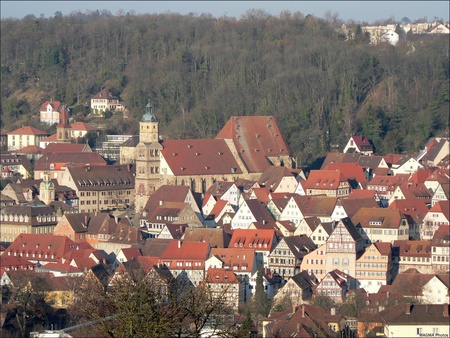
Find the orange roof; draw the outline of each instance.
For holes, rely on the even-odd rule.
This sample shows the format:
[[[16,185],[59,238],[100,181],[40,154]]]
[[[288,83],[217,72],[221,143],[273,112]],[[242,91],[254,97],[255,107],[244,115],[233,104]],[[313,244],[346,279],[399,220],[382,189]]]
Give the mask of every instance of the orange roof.
[[[53,135],[48,136],[50,137],[43,138],[39,141],[42,142],[53,142],[57,141],[57,134],[53,134]]]
[[[212,283],[240,283],[240,282],[235,273],[232,271],[226,269],[214,268],[209,268],[207,272],[207,276],[206,278],[207,282]]]
[[[49,105],[50,104],[52,106],[53,110],[60,112],[61,109],[65,107],[60,101],[56,101],[50,100],[52,101],[46,101],[41,105],[40,110],[41,111],[47,111],[47,105]]]
[[[223,262],[223,266],[227,268],[233,269],[233,271],[247,272],[251,273],[253,270],[255,259],[255,250],[237,247],[231,247],[227,248],[212,248],[210,253],[210,257],[215,256]]]
[[[450,201],[448,200],[444,200],[442,201],[438,201],[429,211],[430,213],[435,212],[441,212],[446,218],[446,219],[450,221]]]
[[[432,170],[428,169],[423,169],[425,170],[419,170],[412,174],[410,178],[409,179],[410,182],[419,183],[424,183],[427,178],[432,174]]]
[[[250,172],[264,172],[271,164],[268,158],[274,156],[289,156],[290,152],[288,147],[283,138],[276,121],[273,116],[235,116],[230,118],[226,124],[218,134],[215,139],[225,139],[232,140],[241,158]]]
[[[375,199],[376,193],[376,191],[374,190],[367,190],[357,189],[353,189],[348,196],[348,199],[372,198]]]
[[[400,199],[394,201],[387,207],[391,209],[396,209],[400,211],[403,215],[410,216],[417,223],[422,222],[424,218],[429,211],[427,206],[423,200],[415,198],[409,198],[405,199]]]
[[[270,251],[274,244],[275,238],[275,230],[273,229],[235,229],[231,238],[230,242],[229,247],[238,247],[249,248],[253,249],[258,250]]]
[[[367,180],[362,168],[356,163],[351,162],[347,163],[330,163],[323,168],[325,170],[337,170],[341,172],[346,179],[354,179],[359,183],[363,182],[367,182]]]
[[[172,240],[161,254],[160,256],[160,260],[198,260],[205,261],[208,257],[210,248],[209,243],[205,242],[192,242],[177,240]]]
[[[401,224],[402,216],[399,210],[395,209],[383,208],[361,208],[351,219],[354,224],[357,225],[359,224],[362,228],[381,228],[398,229]]]
[[[343,182],[347,180],[342,173],[338,170],[311,170],[307,179],[304,186],[307,189],[319,189],[334,190],[338,188],[340,182]]]
[[[48,135],[50,134],[46,132],[30,126],[26,126],[22,127],[13,131],[9,132],[8,135],[30,135],[39,136],[44,135]]]

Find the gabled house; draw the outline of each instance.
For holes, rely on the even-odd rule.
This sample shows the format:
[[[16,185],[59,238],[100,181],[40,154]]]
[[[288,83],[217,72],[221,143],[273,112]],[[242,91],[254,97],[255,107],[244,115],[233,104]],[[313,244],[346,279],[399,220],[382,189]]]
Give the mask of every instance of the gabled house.
[[[204,287],[207,287],[216,303],[222,303],[229,306],[236,311],[246,302],[245,292],[246,292],[244,279],[239,277],[236,273],[228,269],[218,268],[209,268],[206,273],[206,278],[204,283]]]
[[[358,288],[363,288],[369,293],[377,293],[382,285],[392,284],[393,276],[392,243],[380,242],[375,242],[366,248],[363,254],[356,259],[356,276]]]
[[[188,224],[180,224],[168,223],[166,224],[165,224],[158,236],[158,238],[175,239],[183,239],[183,237],[187,228],[189,227]]]
[[[377,241],[393,243],[396,240],[409,240],[411,230],[409,226],[406,218],[398,209],[382,208],[362,208],[352,217],[352,221],[356,226],[363,239],[364,245],[366,246]]]
[[[244,200],[233,218],[231,225],[233,230],[238,229],[248,229],[251,223],[259,221],[264,221],[266,222],[273,221],[273,217],[263,204],[259,201],[255,199],[251,199],[247,200]]]
[[[49,101],[45,101],[41,106],[39,110],[40,116],[40,121],[47,124],[52,125],[59,122],[60,120],[60,114],[62,110],[66,110],[67,114],[69,114],[69,112],[66,106],[66,105],[59,101],[55,101],[51,100]]]
[[[450,180],[450,171],[447,169],[437,169],[431,173],[425,180],[424,183],[431,193],[433,193],[438,189],[439,185],[448,183]]]
[[[268,258],[269,254],[277,244],[277,239],[275,235],[275,230],[262,230],[240,229],[235,229],[232,235],[230,242],[229,247],[242,248],[247,248],[255,250],[258,264],[258,268],[268,266]]]
[[[229,202],[232,206],[237,208],[239,206],[241,198],[241,192],[236,183],[227,181],[217,181],[211,185],[205,193],[205,197],[208,195],[213,196],[217,200],[224,200]]]
[[[326,248],[326,243],[317,248],[317,249],[311,252],[304,256],[301,264],[300,271],[307,271],[309,275],[314,275],[319,281],[323,279],[328,271],[326,265],[327,255]]]
[[[448,182],[446,183],[442,183],[437,187],[432,196],[431,205],[432,206],[434,206],[437,202],[442,201],[450,200],[450,183]]]
[[[423,220],[423,224],[420,231],[420,238],[424,240],[428,240],[432,238],[436,230],[442,225],[450,225],[450,200],[444,201],[438,201],[434,206],[430,208]]]
[[[396,200],[389,205],[388,209],[395,209],[399,210],[402,214],[402,216],[406,218],[409,225],[409,239],[420,239],[420,231],[422,227],[423,221],[425,217],[428,212],[428,208],[424,201],[420,199],[412,198]]]
[[[317,247],[319,247],[325,243],[328,239],[331,234],[336,223],[336,221],[332,221],[334,222],[323,222],[319,223],[310,236],[309,236]],[[309,218],[308,218],[304,220],[311,219]]]
[[[363,135],[357,135],[350,137],[350,138],[343,150],[343,153],[360,153],[363,155],[369,155],[369,156],[373,154],[373,147],[368,138]]]
[[[339,170],[342,174],[348,181],[352,190],[357,189],[365,189],[367,185],[368,180],[362,167],[355,163],[352,162],[348,163],[330,163],[323,168],[323,170]]]
[[[334,209],[331,215],[331,218],[333,221],[337,221],[343,218],[349,217],[351,218],[358,212],[360,208],[379,208],[378,204],[374,198],[368,197],[370,198],[338,198]]]
[[[368,181],[371,181],[374,176],[378,175],[386,175],[389,173],[390,169],[383,156],[377,156],[373,155],[371,156],[360,156],[356,162],[363,170]]]
[[[427,143],[424,149],[420,153],[416,159],[424,165],[431,166],[437,166],[440,161],[449,155],[449,147],[450,147],[448,138],[431,138]]]
[[[283,167],[271,166],[264,171],[259,178],[258,182],[261,187],[265,187],[269,188],[271,192],[278,193],[295,193],[298,183],[298,182],[295,176],[289,168]]]
[[[344,317],[311,305],[304,304],[279,313],[275,313],[263,319],[263,338],[274,337],[293,337],[297,338],[304,337],[339,337],[339,331],[344,328],[345,322]]]
[[[423,201],[427,205],[431,205],[432,196],[427,188],[424,183],[405,182],[398,185],[395,189],[393,194],[389,200],[389,204],[396,200],[407,199],[418,199]]]
[[[190,242],[178,240],[172,240],[161,254],[158,259],[159,264],[164,264],[171,272],[176,279],[181,283],[188,283],[185,285],[198,286],[205,279],[205,263],[209,256],[210,250],[211,249],[209,243],[203,242]]]
[[[331,234],[326,242],[326,271],[330,271],[337,269],[353,277],[356,275],[356,261],[357,257],[363,250],[363,239],[353,222],[348,217],[339,221],[335,226]],[[349,288],[355,288],[354,280],[351,280],[349,284]]]
[[[393,174],[393,175],[402,174],[411,174],[424,169],[424,166],[417,161],[417,160],[412,157],[405,155],[389,154],[384,157]]]
[[[313,275],[309,275],[305,270],[291,277],[283,286],[274,297],[274,302],[275,306],[280,305],[278,306],[284,307],[286,302],[293,307],[297,307],[301,304],[303,304],[311,299],[313,295],[313,289],[316,285],[317,281]]]
[[[316,249],[314,242],[306,235],[282,237],[268,256],[268,267],[271,271],[280,275],[283,279],[287,280],[300,272],[300,267],[303,257],[310,252]]]
[[[235,211],[233,207],[229,202],[230,201],[222,200],[218,200],[210,212],[208,216],[210,216],[207,218],[213,218],[215,223],[216,223],[221,219],[224,214],[229,213],[234,213]]]
[[[337,303],[342,303],[346,298],[347,293],[353,283],[350,281],[354,278],[343,272],[338,269],[333,270],[328,272],[325,276],[315,287],[314,292],[316,295],[329,297]]]
[[[307,179],[304,185],[307,195],[319,195],[324,194],[330,196],[337,197],[346,196],[350,193],[351,189],[349,182],[339,170],[311,170]]]
[[[398,174],[394,176],[380,175],[375,176],[368,184],[367,187],[368,190],[376,191],[380,199],[380,203],[382,207],[388,206],[388,202],[393,195],[395,190],[397,186],[404,182],[408,182],[410,175],[408,174]]]

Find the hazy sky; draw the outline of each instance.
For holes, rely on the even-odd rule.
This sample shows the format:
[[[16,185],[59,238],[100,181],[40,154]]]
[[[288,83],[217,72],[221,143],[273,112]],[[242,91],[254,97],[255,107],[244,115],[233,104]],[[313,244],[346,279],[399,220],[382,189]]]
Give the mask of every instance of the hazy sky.
[[[74,11],[82,12],[107,9],[114,15],[120,10],[127,12],[134,10],[135,14],[152,13],[178,13],[183,15],[191,13],[197,14],[208,13],[216,17],[226,16],[240,18],[248,9],[261,9],[275,16],[286,10],[293,12],[299,11],[305,15],[310,14],[320,17],[324,17],[324,13],[328,10],[339,13],[339,18],[345,21],[352,19],[358,22],[366,22],[371,23],[377,20],[387,19],[393,17],[399,22],[404,16],[413,21],[420,18],[427,17],[428,21],[432,21],[436,17],[449,22],[449,1],[19,1],[1,1],[1,18],[22,18],[30,13],[36,16],[52,17],[56,11],[60,11],[63,15],[67,15]]]

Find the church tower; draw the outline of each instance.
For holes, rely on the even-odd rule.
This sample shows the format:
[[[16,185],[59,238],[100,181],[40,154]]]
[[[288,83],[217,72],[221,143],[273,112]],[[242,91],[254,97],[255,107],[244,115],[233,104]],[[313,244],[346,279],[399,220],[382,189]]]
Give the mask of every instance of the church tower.
[[[67,143],[71,142],[71,137],[70,133],[71,131],[71,127],[69,123],[68,113],[66,108],[64,107],[63,107],[60,114],[60,120],[57,126],[56,125],[57,133],[57,141],[61,143]]]
[[[51,181],[49,172],[45,172],[43,180],[40,184],[39,188],[39,192],[40,200],[47,205],[49,205],[51,201],[55,201],[55,186],[53,182]]]
[[[153,107],[149,101],[146,107],[146,111],[139,123],[139,142],[136,148],[136,156],[135,201],[135,206],[136,212],[141,213],[143,210],[151,194],[159,187],[161,178],[160,173],[160,154],[163,147],[159,141],[159,122],[154,113],[153,112]]]

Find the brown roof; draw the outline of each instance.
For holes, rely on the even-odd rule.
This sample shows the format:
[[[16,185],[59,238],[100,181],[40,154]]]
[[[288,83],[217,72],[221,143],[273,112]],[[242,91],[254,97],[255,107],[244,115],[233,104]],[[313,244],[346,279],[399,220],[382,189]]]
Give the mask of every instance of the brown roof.
[[[286,156],[290,156],[290,151],[286,143],[283,138],[274,116],[235,116],[230,118],[226,124],[218,134],[215,139],[225,139],[232,140],[239,154],[246,166],[249,172],[255,173],[262,172],[271,166],[270,157]]]
[[[449,319],[448,315],[443,315],[449,312],[449,304],[412,304],[408,303],[406,304],[400,304],[390,307],[385,310],[380,312],[372,317],[371,321],[385,323],[391,325],[411,325],[419,327],[426,325],[448,325]]]
[[[50,135],[50,134],[44,131],[38,129],[34,127],[29,126],[26,126],[22,127],[13,131],[9,132],[8,135],[30,135],[39,136],[46,135]]]
[[[344,198],[338,201],[337,203],[341,203],[341,204],[345,211],[348,217],[353,217],[360,209],[364,207],[367,208],[379,208],[379,206],[375,199],[371,197],[367,198],[361,198],[357,199],[353,198],[349,199],[350,198]]]
[[[398,209],[403,215],[408,217],[416,223],[421,223],[428,212],[429,211],[427,206],[423,200],[416,198],[410,198],[406,199],[401,199],[393,201],[387,208],[394,209]]]
[[[266,169],[261,175],[258,182],[260,186],[270,188],[271,192],[275,190],[281,182],[284,177],[295,177],[291,170],[285,167],[271,166]]]
[[[400,256],[421,257],[430,257],[431,253],[431,240],[395,240],[393,244],[393,248],[395,248],[395,252]]]
[[[47,145],[48,146],[44,149],[44,153],[81,153],[86,151],[86,144],[82,144],[62,143],[51,143]]]
[[[439,246],[448,247],[450,242],[450,225],[440,225],[438,229],[439,230],[436,230],[433,236],[432,243],[433,246]]]
[[[297,195],[292,197],[300,209],[302,213],[305,217],[310,216],[330,216],[334,209],[338,198],[336,197],[321,195],[311,195],[303,196]]]
[[[276,241],[275,234],[275,230],[247,229],[235,229],[231,238],[229,247],[236,247],[251,248],[257,250],[262,250],[270,252]]]
[[[71,167],[68,168],[69,174],[76,185],[78,190],[88,190],[90,191],[95,190],[99,191],[106,190],[134,189],[134,179],[135,165],[110,165],[100,166]],[[89,152],[84,154],[90,154]]]
[[[205,242],[209,243],[212,248],[221,248],[228,247],[230,240],[230,236],[224,232],[223,228],[187,228],[184,234],[184,240],[192,242]]]
[[[88,131],[92,131],[99,130],[98,128],[88,123],[82,122],[75,122],[70,125],[72,130]]]
[[[324,161],[322,164],[321,169],[325,168],[329,163],[355,162],[356,163],[362,157],[366,157],[368,158],[370,156],[364,156],[359,153],[345,153],[333,152],[329,152],[326,156]]]
[[[367,182],[367,180],[362,167],[355,163],[349,162],[351,163],[331,163],[327,165],[322,169],[325,170],[336,170],[340,171],[345,178],[349,180],[355,180],[359,183],[363,183]]]
[[[206,282],[210,283],[241,283],[234,272],[227,269],[217,268],[209,268],[207,271]]]
[[[152,194],[148,200],[143,210],[152,211],[160,205],[160,201],[171,202],[179,202],[183,203],[185,200],[190,190],[191,189],[187,186],[162,185]]]
[[[36,145],[29,145],[27,146],[15,151],[14,152],[18,154],[40,154],[46,151],[42,148]]]
[[[164,252],[169,244],[172,240],[170,239],[149,238],[142,244],[135,244],[131,247],[135,247],[140,249],[144,256],[156,257],[160,256],[162,252]]]
[[[84,166],[89,165],[98,167],[99,166],[106,166],[106,162],[100,154],[93,152],[78,152],[68,153],[62,152],[60,153],[47,153],[40,157],[35,163],[35,170],[47,170],[50,168],[50,164],[54,164],[54,169],[61,169],[61,167],[66,165],[69,163],[73,165],[80,166]]]
[[[164,158],[174,175],[178,176],[195,175],[211,175],[230,174],[234,173],[242,175],[242,171],[224,140],[216,139],[181,139],[179,140],[166,140],[162,142],[164,148],[161,152]]]
[[[398,229],[401,224],[402,215],[398,209],[376,208],[361,208],[352,218],[352,222],[357,226],[364,228],[381,228]],[[377,224],[381,221],[381,225]]]
[[[102,89],[101,91],[92,97],[90,98],[93,99],[117,99],[117,97],[113,96],[111,92],[106,89]]]

